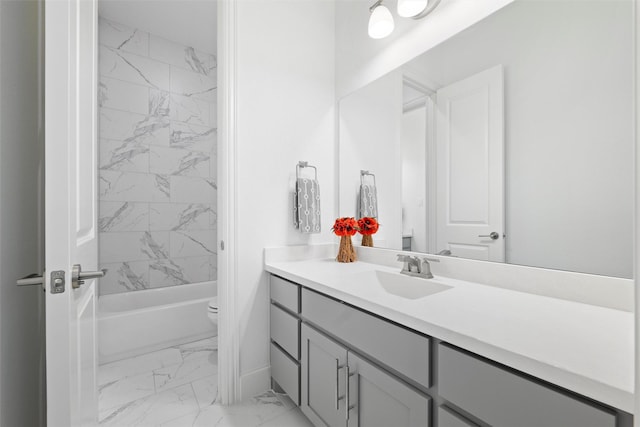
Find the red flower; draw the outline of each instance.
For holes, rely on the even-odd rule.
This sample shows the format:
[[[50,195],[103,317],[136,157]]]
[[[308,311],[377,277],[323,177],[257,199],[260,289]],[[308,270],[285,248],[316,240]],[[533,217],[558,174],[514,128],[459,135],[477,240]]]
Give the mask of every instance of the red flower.
[[[363,217],[358,220],[358,230],[360,234],[365,235],[371,235],[375,234],[378,230],[379,224],[375,218],[371,217]]]
[[[355,235],[358,230],[358,224],[353,217],[344,217],[336,219],[336,220],[332,229],[334,233],[338,236],[351,236]]]

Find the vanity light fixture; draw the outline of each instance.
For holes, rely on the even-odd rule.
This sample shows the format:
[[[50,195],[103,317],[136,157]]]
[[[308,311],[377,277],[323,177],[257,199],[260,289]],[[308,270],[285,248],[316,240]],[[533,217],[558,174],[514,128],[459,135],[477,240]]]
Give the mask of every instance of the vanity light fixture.
[[[380,39],[390,35],[394,28],[394,21],[390,11],[386,6],[382,5],[382,0],[378,0],[369,9],[371,14],[368,25],[368,33],[371,38]]]
[[[428,4],[428,0],[397,0],[397,12],[399,16],[404,17],[414,17],[420,13],[426,8]]]
[[[368,26],[368,33],[371,38],[380,39],[390,35],[394,28],[394,22],[393,17],[388,8],[382,4],[382,0],[378,0],[368,9],[371,13]],[[409,17],[417,20],[425,17],[431,13],[439,4],[441,0],[397,0],[397,12],[400,17]]]

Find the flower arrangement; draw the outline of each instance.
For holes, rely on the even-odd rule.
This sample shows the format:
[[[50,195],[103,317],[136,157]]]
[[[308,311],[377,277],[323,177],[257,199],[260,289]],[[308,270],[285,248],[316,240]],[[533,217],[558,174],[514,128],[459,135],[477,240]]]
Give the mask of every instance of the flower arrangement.
[[[340,237],[345,236],[351,236],[355,235],[358,230],[358,222],[352,217],[343,217],[341,218],[337,218],[332,229],[335,234]]]
[[[371,217],[362,217],[357,221],[358,227],[358,232],[363,236],[362,241],[362,246],[366,246],[373,247],[373,240],[372,235],[378,232],[379,224],[375,218]]]
[[[341,218],[337,218],[332,229],[335,234],[341,238],[338,254],[336,258],[337,262],[353,262],[357,260],[356,254],[351,241],[351,236],[355,235],[358,230],[358,222],[352,217],[343,217]]]

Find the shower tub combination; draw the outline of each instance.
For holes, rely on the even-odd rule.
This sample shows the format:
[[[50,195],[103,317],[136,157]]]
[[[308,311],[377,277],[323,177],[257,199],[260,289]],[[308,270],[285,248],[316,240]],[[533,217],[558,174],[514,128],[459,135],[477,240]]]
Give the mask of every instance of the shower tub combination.
[[[216,294],[217,282],[204,282],[199,283],[100,296],[98,304],[98,337],[99,363],[106,363],[217,335],[217,331],[207,316],[208,301]]]

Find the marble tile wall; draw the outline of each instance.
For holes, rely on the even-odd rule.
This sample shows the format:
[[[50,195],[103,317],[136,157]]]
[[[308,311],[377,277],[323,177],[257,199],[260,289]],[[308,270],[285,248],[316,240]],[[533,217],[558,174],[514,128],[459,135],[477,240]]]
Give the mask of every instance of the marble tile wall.
[[[216,279],[216,144],[217,140],[216,105],[216,60],[215,56],[100,17],[99,23],[99,195],[100,264],[111,271],[100,283],[100,295],[206,281]]]

